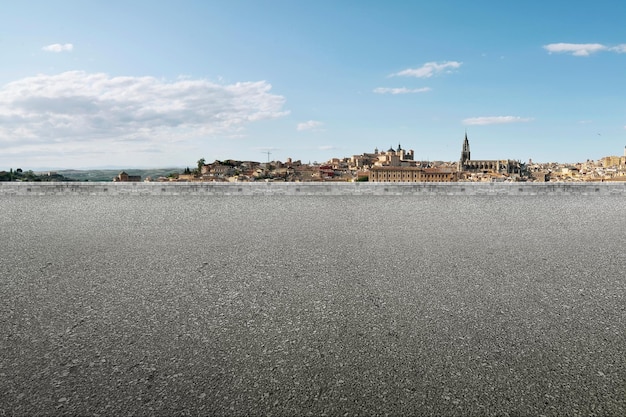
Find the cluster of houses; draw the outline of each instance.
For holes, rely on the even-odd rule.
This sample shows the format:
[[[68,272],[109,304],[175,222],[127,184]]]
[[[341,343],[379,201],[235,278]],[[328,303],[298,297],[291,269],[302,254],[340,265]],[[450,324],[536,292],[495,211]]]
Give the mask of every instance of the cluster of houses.
[[[187,169],[182,173],[168,177],[146,178],[145,181],[182,181],[186,182],[227,181],[231,182],[270,181],[306,182],[315,181],[362,181],[385,182],[454,182],[461,181],[492,182],[535,181],[539,182],[558,181],[617,181],[626,180],[626,147],[623,156],[609,156],[597,161],[588,161],[576,164],[536,164],[531,161],[527,163],[509,159],[497,160],[477,160],[471,159],[469,143],[466,133],[460,159],[454,162],[416,160],[414,150],[404,150],[400,144],[385,151],[376,149],[371,153],[365,153],[347,158],[333,158],[324,163],[303,164],[300,160],[294,161],[290,158],[285,162],[275,161],[265,163],[250,161],[224,160],[206,164],[201,159],[197,169],[191,170]],[[113,181],[141,181],[141,177],[131,176],[122,171]]]

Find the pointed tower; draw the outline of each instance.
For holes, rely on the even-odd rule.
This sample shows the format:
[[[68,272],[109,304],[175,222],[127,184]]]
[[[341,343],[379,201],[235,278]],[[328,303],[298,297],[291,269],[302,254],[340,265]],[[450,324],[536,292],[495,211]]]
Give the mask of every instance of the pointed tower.
[[[404,149],[402,149],[400,144],[399,143],[396,152],[396,156],[397,154],[400,158],[400,160],[404,160],[405,159],[405,155],[406,153]]]
[[[458,168],[459,171],[463,171],[467,161],[471,160],[470,155],[470,150],[469,143],[467,135],[467,132],[465,132],[465,136],[464,140],[463,145],[461,156],[459,163]]]

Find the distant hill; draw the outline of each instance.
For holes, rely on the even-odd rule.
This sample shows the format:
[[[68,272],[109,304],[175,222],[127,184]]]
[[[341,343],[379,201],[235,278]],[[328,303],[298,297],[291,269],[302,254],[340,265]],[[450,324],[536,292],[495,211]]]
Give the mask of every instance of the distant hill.
[[[0,181],[4,182],[7,181],[16,181],[39,182],[55,182],[74,181],[74,179],[69,178],[62,175],[58,173],[43,173],[39,174],[29,170],[24,172],[21,168],[14,171],[11,169],[9,172],[5,171],[0,171]]]
[[[184,168],[157,168],[153,169],[107,169],[85,170],[57,170],[55,172],[69,179],[79,181],[88,181],[92,182],[103,181],[112,181],[122,170],[130,175],[140,175],[143,181],[148,176],[154,179],[161,177],[165,177],[173,173],[179,173],[183,172]]]

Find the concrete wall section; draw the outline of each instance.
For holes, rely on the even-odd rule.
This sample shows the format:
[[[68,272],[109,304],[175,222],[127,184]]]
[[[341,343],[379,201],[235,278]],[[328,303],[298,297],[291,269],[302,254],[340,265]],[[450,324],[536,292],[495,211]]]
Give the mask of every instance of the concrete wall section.
[[[91,182],[0,182],[0,196],[53,195],[217,195],[392,195],[425,195],[429,194],[446,195],[544,195],[548,194],[563,195],[626,195],[626,182],[580,183],[403,183],[369,183],[365,182],[353,183],[308,182],[302,183],[259,182],[254,183],[137,183]]]

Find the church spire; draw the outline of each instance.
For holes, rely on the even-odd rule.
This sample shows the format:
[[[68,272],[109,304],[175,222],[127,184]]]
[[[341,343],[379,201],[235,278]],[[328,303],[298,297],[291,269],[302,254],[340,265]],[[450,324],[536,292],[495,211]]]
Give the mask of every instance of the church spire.
[[[465,131],[465,135],[462,149],[461,158],[460,158],[458,170],[461,171],[463,170],[466,163],[468,161],[471,159],[470,154],[470,150],[469,143],[467,135],[467,131]]]

